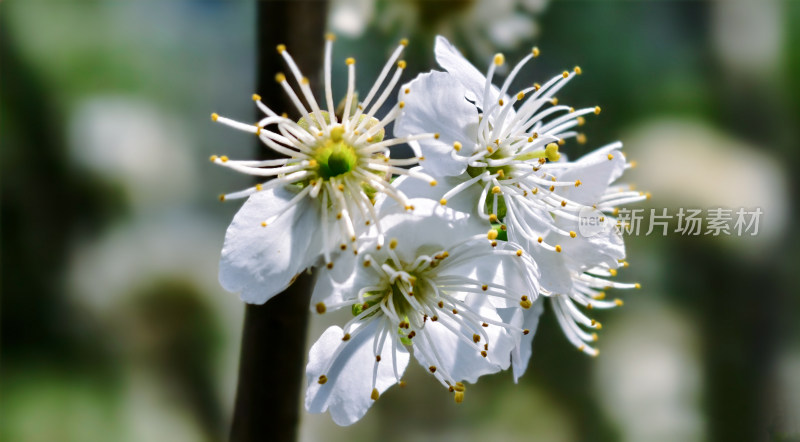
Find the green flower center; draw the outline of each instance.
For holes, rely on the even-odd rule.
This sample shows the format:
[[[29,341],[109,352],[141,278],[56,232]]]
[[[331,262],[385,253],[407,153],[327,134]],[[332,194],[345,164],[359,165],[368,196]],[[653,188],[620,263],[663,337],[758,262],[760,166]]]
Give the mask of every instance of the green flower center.
[[[321,146],[316,149],[314,157],[318,164],[318,173],[321,178],[327,179],[348,173],[355,168],[358,161],[358,156],[354,148],[343,141],[342,138],[343,129],[337,127],[332,130],[330,138],[324,141]]]

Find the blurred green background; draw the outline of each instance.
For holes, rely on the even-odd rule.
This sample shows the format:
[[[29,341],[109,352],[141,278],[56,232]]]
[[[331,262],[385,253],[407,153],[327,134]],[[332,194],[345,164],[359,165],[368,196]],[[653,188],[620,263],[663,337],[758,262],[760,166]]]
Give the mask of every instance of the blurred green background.
[[[563,149],[571,158],[617,138],[625,142],[627,155],[639,164],[625,179],[654,195],[642,208],[762,208],[760,231],[756,237],[641,236],[628,238],[630,266],[619,278],[643,283],[640,292],[615,294],[626,301],[625,307],[601,314],[600,358],[587,358],[568,344],[553,318],[547,315],[535,337],[531,368],[518,386],[507,372],[482,379],[459,406],[413,363],[404,389],[392,388],[357,425],[339,429],[324,415],[302,414],[301,440],[306,441],[599,441],[800,440],[800,272],[800,238],[794,226],[800,155],[800,1],[421,1],[290,2],[297,15],[327,13],[328,28],[339,34],[334,59],[357,56],[360,88],[367,88],[400,37],[410,38],[405,81],[433,67],[433,36],[445,34],[483,71],[496,50],[513,62],[537,44],[543,55],[521,72],[517,85],[541,82],[578,64],[585,72],[559,94],[559,99],[576,107],[601,105],[604,113],[587,121],[587,145],[567,144]],[[293,31],[286,23],[256,22],[256,2],[190,1],[77,1],[7,0],[0,4],[0,139],[2,166],[2,298],[0,380],[0,441],[192,441],[225,439],[231,419],[243,313],[241,301],[217,286],[217,262],[224,232],[239,204],[220,204],[215,195],[247,186],[250,178],[213,167],[206,159],[213,153],[245,158],[255,156],[253,138],[210,123],[211,111],[247,121],[256,115],[250,97],[256,91],[256,26]],[[336,95],[344,92],[344,63],[335,63]],[[305,42],[314,52],[294,55],[307,58],[322,56],[322,42]],[[309,335],[310,343],[328,324],[314,320]],[[261,55],[277,67],[280,61],[271,47]]]

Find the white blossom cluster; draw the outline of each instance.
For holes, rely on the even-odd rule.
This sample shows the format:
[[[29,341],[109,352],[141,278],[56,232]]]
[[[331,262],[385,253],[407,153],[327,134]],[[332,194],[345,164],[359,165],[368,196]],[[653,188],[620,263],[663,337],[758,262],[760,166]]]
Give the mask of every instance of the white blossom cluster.
[[[619,205],[643,200],[646,196],[615,182],[628,166],[618,141],[571,162],[558,150],[569,138],[586,141],[576,128],[601,108],[576,109],[559,103],[554,95],[581,71],[579,67],[512,93],[510,86],[517,75],[540,52],[536,47],[512,69],[500,87],[493,84],[496,69],[506,61],[500,53],[491,60],[486,76],[473,66],[443,36],[436,39],[435,56],[443,71],[430,71],[397,88],[406,63],[399,58],[407,42],[402,41],[362,100],[355,91],[355,59],[345,59],[349,70],[346,97],[335,103],[330,80],[334,36],[328,36],[325,47],[324,100],[317,102],[308,83],[283,45],[277,47],[290,69],[293,85],[283,73],[275,78],[303,117],[298,122],[280,115],[252,96],[265,118],[249,125],[212,114],[212,120],[255,134],[282,159],[243,162],[213,155],[212,162],[241,172],[271,179],[220,199],[248,198],[226,232],[220,267],[220,284],[249,303],[263,303],[289,286],[300,272],[317,267],[317,278],[310,309],[319,314],[345,308],[353,314],[349,322],[326,329],[309,351],[305,407],[311,412],[329,412],[336,424],[347,425],[357,422],[387,389],[402,382],[411,355],[460,403],[469,384],[482,376],[511,368],[517,381],[529,362],[533,335],[546,302],[569,341],[583,353],[598,355],[593,345],[601,325],[584,312],[622,305],[620,300],[605,300],[608,288],[638,288],[638,284],[611,281],[625,261],[624,243],[617,229],[599,229],[593,235],[578,235],[581,214],[589,210],[611,226]],[[410,144],[416,156],[408,159],[392,159],[391,147]],[[389,96],[397,90],[399,102],[383,116],[376,115]],[[393,122],[393,138],[386,133],[386,126]]]

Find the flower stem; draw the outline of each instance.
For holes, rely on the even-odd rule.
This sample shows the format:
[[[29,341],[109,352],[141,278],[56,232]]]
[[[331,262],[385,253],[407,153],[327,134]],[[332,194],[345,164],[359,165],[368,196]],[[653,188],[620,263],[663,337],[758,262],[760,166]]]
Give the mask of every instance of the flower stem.
[[[303,272],[290,287],[263,305],[247,305],[244,322],[238,382],[233,420],[230,437],[231,441],[257,441],[270,440],[291,442],[297,439],[300,405],[300,395],[304,372],[306,349],[306,335],[310,298],[314,277]],[[257,92],[276,109],[292,109],[291,104],[275,85],[274,74],[284,69],[275,48],[279,44],[284,44],[293,50],[295,60],[304,72],[315,73],[321,71],[321,53],[327,8],[326,1],[260,1],[256,3],[257,49]],[[272,151],[259,144],[258,151],[266,160]],[[312,85],[318,83],[312,74]]]
[[[314,280],[314,275],[303,273],[292,286],[263,305],[247,304],[243,332],[239,374],[231,436],[232,441],[255,441],[259,440],[296,441],[299,421],[300,393],[304,372],[306,337],[310,296]]]

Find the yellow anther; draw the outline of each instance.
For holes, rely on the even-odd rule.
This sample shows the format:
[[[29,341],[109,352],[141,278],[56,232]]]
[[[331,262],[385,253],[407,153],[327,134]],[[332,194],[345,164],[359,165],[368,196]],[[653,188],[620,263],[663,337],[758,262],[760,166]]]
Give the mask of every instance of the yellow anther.
[[[641,284],[637,283],[636,283],[634,287],[637,289],[641,289]]]
[[[263,190],[263,185],[261,183],[257,183],[255,186],[256,191],[260,191]]]
[[[326,33],[325,38],[326,40],[331,41],[335,41],[336,39],[336,35],[333,33]]]
[[[437,369],[436,366],[432,366],[434,365],[430,366],[428,367],[430,368],[428,368],[431,373],[435,373]]]
[[[447,200],[443,198],[440,201],[440,205],[445,206],[447,204]]]
[[[552,105],[557,105],[559,101],[558,98],[554,97],[550,100],[550,101]]]
[[[454,399],[455,403],[459,403],[463,402],[464,398],[464,392],[462,392],[456,391],[454,394]]]
[[[587,303],[586,307],[590,310],[594,308],[593,304],[589,303]]]
[[[542,237],[538,237],[537,241],[538,243],[542,243],[543,242],[543,238]]]
[[[210,159],[211,162],[215,162],[219,157],[216,155],[211,155],[209,159]]]
[[[521,100],[523,99],[525,95],[522,91],[518,93],[516,98],[518,99],[516,100]]]
[[[574,113],[575,111],[574,107],[570,107],[568,111],[570,112],[568,113]]]
[[[401,110],[402,109],[406,106],[405,105],[404,101],[400,101],[398,104],[398,106]]]
[[[518,251],[517,249],[516,255],[519,256],[517,257],[522,256],[523,252],[520,248]]]
[[[579,346],[578,349],[579,351],[583,352],[585,349],[586,348],[585,345],[583,345],[583,344]]]
[[[288,113],[284,112],[281,115],[282,118],[288,118]]]
[[[624,304],[624,302],[620,299],[615,299],[614,302],[617,306],[623,306]]]
[[[576,75],[580,75],[582,74],[582,70],[579,66],[575,66],[574,68],[574,72]]]
[[[310,82],[308,78],[306,77],[302,77],[300,83],[303,85],[308,85]]]
[[[502,106],[504,105],[504,101],[503,99],[499,99],[498,104],[500,105],[498,106]]]
[[[575,187],[579,187],[582,183],[581,180],[576,180],[575,185]]]
[[[252,94],[252,100],[255,101],[259,101],[261,100],[261,96],[257,94],[253,93],[255,94]]]
[[[487,152],[491,154],[495,151],[494,150],[491,146],[487,146]]]
[[[400,40],[399,44],[403,46],[408,46],[409,42],[408,39],[404,38]]]
[[[503,178],[504,176],[504,172],[501,168],[499,171],[498,169],[497,175],[499,178]]]
[[[333,268],[333,264],[332,262],[328,262],[326,265],[327,269],[331,269]]]
[[[439,183],[435,180],[433,180],[429,182],[430,186],[435,186]]]
[[[563,146],[564,145],[566,141],[563,139],[559,139],[558,141],[558,145],[561,146]]]
[[[568,203],[564,200],[562,200],[561,205],[563,207],[565,207],[567,204]]]
[[[409,94],[410,92],[410,88],[406,88],[404,91],[405,94]]]
[[[219,158],[221,162],[225,163],[226,162],[230,159],[228,157],[223,155]]]
[[[484,350],[483,349],[480,353],[482,357],[486,358],[488,354],[488,352]]]
[[[342,125],[337,125],[330,130],[330,137],[333,142],[338,142],[342,141],[345,130]]]
[[[529,142],[527,143],[529,143],[533,142],[534,138],[532,137],[533,136],[529,137],[527,141]]]
[[[604,292],[599,292],[591,297],[596,300],[601,300],[605,299],[606,295],[606,293]]]
[[[355,64],[355,59],[352,57],[348,57],[345,61],[346,65],[351,65]]]
[[[519,303],[521,307],[525,309],[529,309],[532,305],[532,301],[529,299],[525,299],[527,300],[521,301]]]
[[[287,80],[285,74],[279,72],[279,73],[276,74],[275,77],[276,82],[281,83]]]
[[[490,230],[489,230],[487,234],[487,238],[490,240],[494,240],[497,239],[498,235],[498,233],[496,230],[492,229]]]
[[[560,158],[559,148],[558,144],[554,143],[548,143],[545,148],[545,156],[548,160],[553,161],[558,161]]]
[[[575,231],[570,231],[569,233],[571,238],[575,238],[577,235]]]
[[[614,208],[613,213],[612,211],[613,216],[617,216],[619,213],[619,208]]]
[[[495,194],[500,194],[501,192],[501,188],[498,186],[494,186],[492,189],[492,193]]]
[[[351,337],[352,336],[348,333],[345,333],[342,338],[342,341],[348,341]]]
[[[538,136],[538,132],[534,132],[532,135],[533,140],[534,139],[537,139],[539,135]]]
[[[405,60],[401,60],[397,62],[397,65],[399,69],[405,69],[407,65]]]
[[[593,341],[596,342],[598,340],[598,336],[597,333],[592,333],[591,336]]]
[[[533,47],[531,51],[534,57],[538,57],[540,55],[540,51],[538,47]]]
[[[261,224],[262,227],[267,227],[267,223],[266,221],[262,221]]]
[[[559,253],[562,251],[562,247],[560,245],[556,245],[555,247],[555,251]]]
[[[609,269],[609,272],[611,276],[617,276],[617,270],[615,269]]]
[[[505,58],[503,54],[501,53],[497,53],[494,57],[494,63],[496,66],[500,66],[504,64],[505,60]]]
[[[395,249],[398,243],[398,240],[393,238],[391,240],[389,245],[390,249]]]
[[[318,379],[318,383],[322,385],[326,383],[328,379],[327,379],[326,375],[320,375]]]
[[[326,311],[326,305],[322,302],[318,302],[315,307],[318,314],[324,314]]]
[[[649,192],[645,192],[644,196],[645,196],[647,200],[651,199],[651,193]]]
[[[278,53],[282,54],[286,49],[286,46],[283,44],[278,44],[276,48],[278,52]]]
[[[462,147],[462,145],[460,142],[456,141],[453,143],[453,147],[456,152],[460,151]]]
[[[564,72],[563,70],[562,77],[564,78],[568,78],[569,76],[569,72],[565,70]]]
[[[601,110],[600,106],[595,106],[594,111],[595,114],[600,114]]]
[[[371,396],[370,396],[373,401],[377,401],[378,400],[380,395],[377,389],[375,388],[372,389]]]
[[[435,133],[434,135],[434,139],[438,139],[440,138],[440,134],[439,133]]]
[[[549,191],[553,192],[555,188],[556,187],[551,185],[549,188]]]
[[[576,141],[580,144],[585,144],[587,140],[586,135],[582,133],[578,133],[576,137]]]
[[[344,191],[345,187],[343,184],[338,184],[337,189],[340,191]]]
[[[480,335],[476,334],[473,334],[473,338],[472,336],[474,342],[477,343],[481,340]]]
[[[576,118],[578,126],[581,126],[585,124],[585,118],[581,116]]]
[[[542,86],[538,83],[534,83],[533,86],[535,91],[538,91],[541,87]]]
[[[218,120],[219,116],[217,113],[212,113],[211,116],[211,120],[215,122]]]

